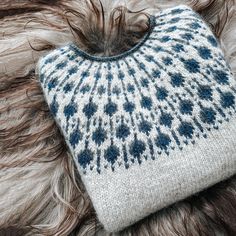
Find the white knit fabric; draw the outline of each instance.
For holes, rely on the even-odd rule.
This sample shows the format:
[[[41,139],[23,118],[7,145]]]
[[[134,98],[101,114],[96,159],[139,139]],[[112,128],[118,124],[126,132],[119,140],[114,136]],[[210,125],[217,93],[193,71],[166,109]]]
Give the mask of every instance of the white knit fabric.
[[[51,112],[64,136],[100,221],[108,231],[117,231],[132,224],[154,212],[228,178],[236,173],[236,98],[236,83],[217,41],[211,31],[198,14],[185,5],[163,10],[150,19],[151,28],[141,42],[129,51],[117,56],[109,57],[96,57],[83,52],[73,43],[52,51],[40,59],[38,69],[40,83]]]

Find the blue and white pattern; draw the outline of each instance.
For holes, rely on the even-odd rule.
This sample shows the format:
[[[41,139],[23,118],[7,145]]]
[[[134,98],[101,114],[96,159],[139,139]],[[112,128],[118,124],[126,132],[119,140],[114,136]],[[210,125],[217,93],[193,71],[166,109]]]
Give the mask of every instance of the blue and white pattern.
[[[55,50],[41,59],[39,64],[40,82],[51,111],[56,120],[77,163],[83,174],[94,171],[100,174],[110,167],[114,172],[118,168],[130,169],[135,162],[141,164],[147,160],[154,160],[161,155],[171,158],[170,154],[177,149],[183,151],[187,145],[194,145],[200,139],[207,139],[209,132],[218,129],[235,114],[235,104],[236,84],[217,41],[209,28],[197,14],[187,7],[166,10],[151,18],[151,30],[138,45],[129,51],[120,55],[112,57],[96,57],[81,51],[74,43]]]

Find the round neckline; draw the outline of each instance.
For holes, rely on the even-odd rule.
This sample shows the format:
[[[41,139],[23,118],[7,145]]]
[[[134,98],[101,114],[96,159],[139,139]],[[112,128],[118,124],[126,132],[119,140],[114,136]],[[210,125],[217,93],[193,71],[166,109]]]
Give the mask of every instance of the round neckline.
[[[150,15],[149,20],[149,25],[150,27],[148,31],[136,45],[130,49],[120,54],[112,56],[96,56],[88,53],[79,48],[77,45],[73,44],[70,45],[73,51],[74,50],[77,55],[85,59],[87,59],[91,61],[106,62],[118,60],[126,57],[129,56],[135,52],[147,41],[151,34],[155,26],[155,24],[156,16],[152,15]]]

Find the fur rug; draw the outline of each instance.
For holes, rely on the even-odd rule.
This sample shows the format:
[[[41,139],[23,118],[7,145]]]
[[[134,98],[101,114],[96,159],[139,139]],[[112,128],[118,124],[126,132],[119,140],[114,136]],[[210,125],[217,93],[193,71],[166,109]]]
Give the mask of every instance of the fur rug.
[[[202,15],[220,41],[223,50],[236,78],[236,0],[171,0],[167,1],[149,0],[112,0],[93,0],[89,1],[81,0],[24,0],[18,1],[2,0],[0,6],[0,235],[50,235],[55,236],[72,235],[108,235],[102,228],[96,217],[94,210],[78,174],[75,169],[64,142],[43,98],[35,71],[35,65],[40,57],[52,49],[73,41],[86,51],[99,55],[114,55],[135,45],[148,29],[147,23],[147,16],[162,9],[183,3],[187,4]],[[193,236],[236,235],[236,175],[230,179],[185,200],[177,203],[152,215],[121,232],[117,235],[164,236]]]

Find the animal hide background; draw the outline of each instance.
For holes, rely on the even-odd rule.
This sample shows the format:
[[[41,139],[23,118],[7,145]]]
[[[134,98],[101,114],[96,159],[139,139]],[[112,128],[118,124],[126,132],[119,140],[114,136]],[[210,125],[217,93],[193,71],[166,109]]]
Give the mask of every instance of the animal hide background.
[[[124,1],[116,0],[87,1],[83,0],[23,0],[19,1],[7,0],[2,0],[0,4],[0,235],[72,235],[108,235],[102,228],[97,219],[88,196],[66,148],[65,143],[47,107],[35,73],[35,65],[40,57],[52,49],[63,45],[73,40],[82,48],[91,53],[101,55],[114,55],[126,50],[136,44],[148,29],[147,20],[148,15],[157,12],[161,9],[184,3],[192,7],[201,14],[219,39],[227,60],[236,76],[236,0],[192,0],[187,1],[129,0]],[[193,236],[236,235],[236,175],[230,179],[202,192],[162,210],[150,216],[116,235]]]

